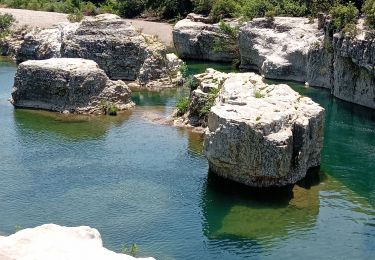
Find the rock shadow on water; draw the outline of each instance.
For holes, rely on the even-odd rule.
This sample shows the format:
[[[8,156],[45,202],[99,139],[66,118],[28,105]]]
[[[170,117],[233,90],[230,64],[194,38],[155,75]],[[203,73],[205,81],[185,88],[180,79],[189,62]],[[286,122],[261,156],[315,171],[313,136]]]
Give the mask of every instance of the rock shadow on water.
[[[130,110],[121,112],[116,116],[107,116],[77,115],[66,115],[58,113],[40,110],[24,109],[15,109],[14,114],[14,120],[17,126],[18,132],[22,135],[37,133],[46,133],[53,134],[64,139],[72,141],[91,140],[103,138],[111,128],[120,126],[130,118],[132,111]]]
[[[272,241],[293,235],[297,236],[314,227],[319,213],[320,204],[319,195],[319,184],[321,180],[325,178],[323,173],[319,173],[319,169],[313,169],[305,178],[295,185],[291,185],[283,188],[267,188],[265,189],[253,188],[227,180],[210,172],[202,194],[202,204],[204,220],[203,231],[206,237],[210,240],[219,240],[224,247],[231,245],[244,245],[243,241],[248,241],[248,247],[254,246],[261,248],[268,246],[272,246]],[[229,240],[234,243],[228,243]]]

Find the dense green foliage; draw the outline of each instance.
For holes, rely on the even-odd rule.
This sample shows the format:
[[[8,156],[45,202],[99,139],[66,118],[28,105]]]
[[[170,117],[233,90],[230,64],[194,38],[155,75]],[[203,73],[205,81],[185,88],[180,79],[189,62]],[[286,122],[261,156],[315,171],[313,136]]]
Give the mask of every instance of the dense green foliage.
[[[9,30],[12,24],[15,20],[15,19],[12,15],[8,14],[3,14],[5,15],[0,15],[0,38],[4,37],[5,36],[9,33]]]
[[[177,111],[177,115],[180,116],[181,116],[186,113],[189,105],[189,98],[187,97],[181,97],[179,98],[178,99],[176,105]]]
[[[248,21],[256,17],[268,17],[270,21],[275,16],[290,16],[295,17],[304,16],[313,17],[319,12],[330,13],[334,18],[334,26],[339,29],[343,29],[348,24],[354,23],[359,14],[359,10],[363,10],[367,17],[367,22],[371,27],[375,27],[375,0],[357,0],[353,1],[347,0],[0,0],[1,3],[13,8],[20,8],[38,10],[53,11],[67,13],[75,13],[71,20],[79,20],[81,13],[85,15],[93,15],[101,13],[115,13],[125,17],[134,17],[143,15],[149,17],[156,17],[169,19],[176,18],[180,18],[193,11],[199,13],[211,16],[212,20],[219,21],[225,18],[242,17]]]
[[[363,12],[365,13],[366,17],[366,22],[371,28],[375,29],[375,0],[366,0],[363,6]]]
[[[359,12],[355,5],[353,3],[349,2],[349,3],[345,5],[343,4],[338,4],[333,7],[330,12],[331,16],[332,16],[333,26],[336,28],[341,30],[350,24],[355,24],[358,18]]]

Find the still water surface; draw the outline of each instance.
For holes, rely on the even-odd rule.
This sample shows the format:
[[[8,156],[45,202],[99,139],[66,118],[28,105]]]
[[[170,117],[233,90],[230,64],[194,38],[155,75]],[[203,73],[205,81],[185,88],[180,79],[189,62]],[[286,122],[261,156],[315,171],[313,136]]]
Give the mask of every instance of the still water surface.
[[[208,165],[202,153],[202,137],[197,134],[153,122],[154,119],[171,113],[177,96],[182,95],[181,91],[170,90],[157,93],[137,92],[132,95],[138,106],[133,110],[116,117],[67,117],[53,113],[27,110],[16,110],[8,103],[16,67],[11,63],[3,61],[0,66],[0,231],[3,235],[13,233],[16,225],[32,227],[46,223],[53,223],[70,226],[87,225],[97,228],[101,233],[106,247],[119,252],[122,244],[136,243],[139,249],[138,256],[153,256],[158,259],[368,259],[375,256],[375,112],[370,110],[334,99],[324,90],[304,87],[299,84],[291,83],[294,89],[316,101],[326,108],[325,147],[323,151],[320,183],[310,186],[301,185],[294,188],[293,195],[271,199],[237,192],[208,175]],[[190,63],[190,71],[195,73],[215,64]],[[220,69],[229,70],[224,66],[216,66]]]

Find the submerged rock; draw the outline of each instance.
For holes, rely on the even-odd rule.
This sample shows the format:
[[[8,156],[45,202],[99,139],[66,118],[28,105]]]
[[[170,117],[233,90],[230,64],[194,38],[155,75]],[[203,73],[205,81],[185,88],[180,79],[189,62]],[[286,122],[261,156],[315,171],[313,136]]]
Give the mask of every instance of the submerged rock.
[[[230,62],[239,58],[238,54],[226,51],[217,51],[214,47],[214,41],[219,37],[224,37],[220,29],[218,24],[211,24],[209,19],[203,16],[193,14],[189,14],[186,19],[179,21],[175,26],[173,30],[173,39],[176,50],[179,57],[189,59],[194,59],[215,61]],[[232,22],[233,26],[238,23]]]
[[[6,260],[19,259],[28,259],[49,260],[53,259],[76,260],[88,259],[109,260],[134,260],[138,258],[127,255],[113,252],[103,247],[103,243],[100,234],[96,229],[85,226],[77,227],[64,227],[52,224],[48,224],[37,227],[21,230],[14,234],[7,237],[0,236],[0,259]],[[153,260],[154,258],[139,258],[137,259]]]
[[[127,21],[116,15],[110,14],[103,14],[93,17],[88,17],[79,23],[63,23],[53,28],[40,30],[32,32],[26,35],[25,39],[16,55],[17,62],[29,60],[36,60],[61,57],[76,58],[81,58],[93,60],[105,71],[109,78],[116,80],[134,81],[139,87],[148,88],[158,88],[173,87],[180,82],[181,76],[179,72],[180,63],[173,67],[167,56],[167,51],[165,46],[154,36],[143,34],[137,30]]]
[[[67,112],[85,114],[103,114],[109,105],[114,106],[119,110],[126,110],[133,106],[129,96],[131,92],[127,86],[123,81],[112,81],[107,76],[94,61],[81,59],[65,58],[53,58],[45,60],[32,60],[21,63],[18,68],[15,78],[14,88],[12,94],[12,103],[17,107],[33,108],[49,110],[61,112]]]
[[[307,97],[302,97],[285,84],[275,85],[263,84],[262,77],[253,73],[232,73],[224,82],[218,98],[208,117],[208,128],[204,143],[204,151],[209,162],[210,170],[221,176],[250,186],[257,187],[283,186],[296,183],[306,175],[308,168],[320,166],[320,153],[323,143],[324,109]]]

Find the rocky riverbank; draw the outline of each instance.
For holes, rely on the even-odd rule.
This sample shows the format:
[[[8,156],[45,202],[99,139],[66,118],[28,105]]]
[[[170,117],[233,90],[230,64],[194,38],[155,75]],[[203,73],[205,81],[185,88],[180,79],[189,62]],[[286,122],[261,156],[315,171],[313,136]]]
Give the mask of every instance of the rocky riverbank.
[[[313,22],[306,18],[276,17],[273,21],[265,18],[258,18],[241,26],[238,35],[238,45],[241,61],[240,67],[244,70],[255,70],[267,78],[271,79],[292,80],[306,83],[311,86],[328,88],[334,96],[347,101],[375,109],[375,73],[374,68],[375,62],[373,33],[364,31],[360,24],[357,25],[362,33],[354,37],[345,34],[341,32],[336,33],[331,30],[329,17],[321,16]],[[183,57],[195,59],[198,55],[201,59],[212,60],[205,55],[212,52],[212,39],[208,41],[207,32],[218,26],[202,18],[195,22],[191,15],[175,26],[174,35],[176,49]],[[184,50],[188,48],[194,50],[199,48],[199,51],[190,53]],[[225,37],[225,34],[216,32],[215,37]],[[226,54],[220,53],[221,58]],[[192,48],[188,43],[192,42]]]
[[[181,83],[181,75],[179,72],[179,68],[182,63],[177,57],[171,54],[167,55],[167,48],[159,41],[157,37],[144,34],[139,30],[134,27],[127,21],[115,15],[109,14],[105,14],[92,17],[88,17],[79,23],[60,23],[52,28],[42,29],[34,28],[27,32],[19,32],[5,41],[3,54],[14,55],[17,62],[20,63],[27,60],[36,60],[65,57],[72,58],[81,58],[95,60],[111,79],[129,81],[132,87],[150,89],[159,89],[163,88],[174,87]]]

